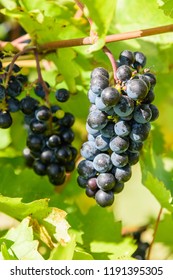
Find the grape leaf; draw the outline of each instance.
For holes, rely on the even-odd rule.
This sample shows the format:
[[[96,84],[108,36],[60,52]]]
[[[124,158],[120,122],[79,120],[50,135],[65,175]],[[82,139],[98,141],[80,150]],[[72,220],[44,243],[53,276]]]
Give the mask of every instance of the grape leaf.
[[[163,160],[163,154],[160,152],[163,152],[163,144],[159,149],[154,147],[154,143],[155,139],[153,142],[152,137],[157,134],[151,134],[149,139],[145,144],[144,148],[141,155],[140,166],[141,164],[142,178],[142,182],[150,191],[155,197],[163,208],[165,208],[170,211],[173,212],[173,207],[172,203],[173,191],[171,187],[172,183],[172,172],[166,170]]]
[[[158,0],[157,3],[158,1],[159,8],[163,10],[165,14],[166,15],[171,17],[172,19],[173,17],[173,5],[172,0]]]
[[[56,242],[61,242],[59,243],[64,244],[70,241],[70,237],[68,233],[69,223],[65,220],[66,212],[60,209],[51,207],[48,206],[48,199],[42,199],[28,203],[22,203],[20,198],[11,198],[0,195],[0,211],[20,221],[26,217],[30,216],[31,220],[31,224],[35,227],[35,231],[42,241],[46,243],[50,247],[50,243]]]
[[[122,237],[121,231],[122,229],[121,222],[116,222],[114,219],[113,213],[105,209],[101,209],[97,206],[93,206],[95,207],[90,208],[88,212],[84,217],[82,229],[84,233],[82,234],[83,245],[88,253],[92,254],[93,258],[98,260],[99,259],[131,259],[131,255],[133,254],[136,249],[136,246],[131,238],[126,237]],[[91,227],[93,230],[91,235]]]
[[[59,49],[57,52],[57,57],[53,56],[53,60],[58,69],[59,73],[61,73],[63,76],[66,82],[71,93],[75,93],[76,91],[76,86],[75,79],[79,74],[79,72],[76,64],[74,60],[74,59],[76,55],[75,51],[72,49]]]
[[[155,242],[160,242],[167,246],[171,251],[173,254],[173,238],[171,232],[173,232],[173,222],[172,215],[166,213],[163,218],[160,222],[158,226],[158,228],[156,234]]]
[[[91,31],[97,34],[99,39],[94,45],[89,48],[89,51],[95,51],[102,48],[104,45],[104,40],[105,36],[107,33],[115,13],[116,1],[112,0],[109,1],[99,0],[94,1],[90,0],[85,0],[87,1],[82,0],[83,4],[85,5],[84,12],[87,18],[91,18],[92,22],[91,29]]]
[[[2,5],[8,9],[11,10],[15,9],[17,6],[17,4],[15,0],[0,0],[1,5]]]
[[[76,246],[76,241],[75,234],[71,234],[71,238],[69,243],[68,241],[68,244],[63,244],[65,245],[58,244],[57,247],[56,247],[52,250],[50,255],[49,260],[72,260],[73,258],[74,251]]]
[[[26,218],[15,228],[11,228],[3,238],[7,238],[5,239],[10,240],[14,243],[8,249],[8,251],[6,246],[1,246],[2,254],[1,258],[2,257],[6,259],[7,259],[7,257],[10,259],[15,259],[15,257],[20,260],[43,260],[43,258],[38,251],[38,247],[39,243],[37,240],[34,240],[32,228],[29,225],[29,220],[30,219]]]

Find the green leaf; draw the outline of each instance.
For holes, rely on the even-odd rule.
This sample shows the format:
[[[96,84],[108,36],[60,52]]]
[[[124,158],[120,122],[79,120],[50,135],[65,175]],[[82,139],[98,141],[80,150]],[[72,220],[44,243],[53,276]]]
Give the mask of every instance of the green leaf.
[[[109,259],[131,259],[131,256],[136,249],[136,246],[131,238],[122,237],[121,230],[121,222],[116,222],[112,212],[106,209],[101,209],[97,206],[93,206],[84,217],[82,229],[83,231],[82,239],[83,241],[83,246],[86,252],[92,255],[93,258],[97,260],[102,259],[106,260]],[[91,231],[92,227],[94,229]]]
[[[172,0],[158,0],[157,3],[158,1],[159,8],[163,10],[165,14],[166,15],[171,17],[172,19],[173,17],[173,4]]]
[[[75,248],[76,244],[76,239],[75,234],[71,234],[71,238],[70,242],[67,242],[69,243],[64,245],[58,244],[57,247],[52,250],[50,255],[49,260],[72,260],[73,258]]]
[[[15,9],[17,6],[16,1],[14,0],[0,0],[1,5],[2,5],[8,9],[11,10]]]
[[[14,252],[12,253],[20,260],[43,260],[42,256],[39,254],[38,249],[39,242],[37,240],[33,240],[33,231],[31,227],[29,226],[29,222],[30,222],[28,218],[26,218],[15,228],[10,229],[5,236],[6,239],[13,241],[13,243],[11,247],[7,250],[6,246],[3,247],[2,255],[4,259],[4,255],[5,253],[5,258],[7,258],[9,253],[9,257],[11,257],[11,254],[10,252]],[[14,259],[15,259],[13,256],[12,257]]]
[[[94,1],[90,0],[85,0],[87,1],[82,0],[81,3],[82,1],[85,6],[84,11],[84,13],[88,19],[89,17],[92,21],[91,30],[93,34],[97,34],[99,39],[98,39],[96,43],[91,46],[88,51],[90,52],[95,51],[96,51],[100,49],[105,45],[104,39],[109,29],[112,20],[115,14],[116,1],[112,0],[109,1],[99,0]]]
[[[18,259],[14,254],[13,252],[8,252],[11,251],[11,250],[8,251],[7,247],[5,242],[3,242],[0,249],[0,260],[1,258],[2,257],[2,259],[7,260],[16,260]],[[2,256],[1,255],[2,253]]]
[[[78,70],[77,65],[74,60],[76,56],[76,54],[74,50],[69,48],[67,49],[59,49],[57,52],[57,57],[53,57],[55,58],[53,60],[58,69],[58,72],[62,74],[64,78],[71,93],[76,93],[76,87],[75,78],[79,75],[79,71]]]
[[[165,165],[163,161],[163,144],[159,148],[154,146],[155,140],[151,140],[153,136],[158,134],[154,133],[152,136],[152,132],[150,136],[150,137],[146,143],[142,152],[140,161],[142,174],[142,182],[156,198],[162,207],[172,212],[173,210],[172,199],[173,195],[173,191],[171,187],[173,179],[172,178],[172,172],[166,170]]]
[[[70,241],[70,237],[68,233],[69,223],[65,220],[66,212],[60,209],[51,207],[48,206],[48,199],[43,199],[35,201],[28,203],[22,203],[20,198],[11,198],[0,195],[0,211],[20,221],[26,217],[31,217],[31,223],[37,235],[41,238],[43,242],[47,243],[48,246],[53,246],[53,241],[60,242],[61,244],[65,244]]]
[[[158,228],[156,233],[155,242],[163,243],[164,245],[168,247],[171,252],[173,253],[173,241],[172,234],[169,234],[173,232],[173,219],[171,214],[166,213],[163,218],[160,222],[158,226]]]

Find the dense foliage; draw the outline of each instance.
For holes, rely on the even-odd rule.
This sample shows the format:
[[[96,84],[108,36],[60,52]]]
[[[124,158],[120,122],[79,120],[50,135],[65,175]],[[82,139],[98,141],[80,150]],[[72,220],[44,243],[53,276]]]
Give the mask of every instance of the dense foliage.
[[[105,68],[109,73],[112,87],[113,75],[112,66],[103,48],[107,35],[167,25],[172,24],[172,1],[128,1],[124,0],[94,1],[80,1],[81,5],[85,5],[82,13],[77,4],[79,1],[67,0],[56,1],[40,0],[35,1],[23,0],[0,0],[0,38],[1,42],[0,105],[0,249],[0,259],[78,259],[82,260],[109,259],[173,259],[172,217],[173,207],[172,203],[173,191],[172,187],[173,153],[172,147],[173,131],[172,123],[173,113],[172,108],[173,34],[168,33],[137,38],[126,40],[112,42],[106,45],[117,61],[122,50],[128,50],[134,54],[141,52],[147,56],[145,68],[156,77],[157,82],[154,88],[154,103],[160,111],[159,119],[151,123],[151,130],[143,146],[139,162],[132,166],[131,178],[126,182],[122,192],[117,194],[109,207],[100,207],[95,200],[86,196],[84,189],[79,187],[77,167],[81,159],[81,146],[87,141],[88,133],[86,126],[90,103],[93,96],[88,96],[89,88],[96,90],[95,80],[90,83],[91,73],[95,69]],[[75,38],[82,38],[91,36],[93,44],[83,46],[75,45],[68,48],[67,44]],[[147,122],[152,121],[151,102],[144,100],[150,104],[143,108],[147,113]],[[103,94],[102,100],[97,96],[98,107],[107,103],[108,92]],[[143,122],[140,113],[141,108],[137,107],[135,118]],[[52,41],[61,41],[63,47],[52,47]],[[117,72],[121,81],[124,70]],[[33,146],[41,140],[41,148]],[[140,79],[126,78],[134,83]],[[131,94],[130,81],[127,96]],[[20,36],[27,35],[23,43]],[[102,80],[108,80],[102,72]],[[99,178],[101,186],[105,178]],[[61,145],[61,149],[55,149],[56,145]],[[117,125],[116,130],[120,129],[120,134],[122,127]],[[131,95],[131,99],[136,101],[136,97]],[[136,106],[142,106],[141,100]],[[49,170],[45,177],[45,168]],[[85,159],[85,148],[82,152]],[[57,166],[61,162],[61,170]],[[33,154],[28,155],[31,149]],[[114,156],[113,161],[118,161]]]

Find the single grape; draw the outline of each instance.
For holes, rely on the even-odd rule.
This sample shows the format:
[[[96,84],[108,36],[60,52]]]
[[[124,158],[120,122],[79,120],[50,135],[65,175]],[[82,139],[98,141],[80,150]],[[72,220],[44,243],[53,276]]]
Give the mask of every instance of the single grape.
[[[87,121],[90,127],[94,129],[101,129],[106,126],[107,122],[108,122],[107,117],[107,115],[99,110],[95,110],[97,111],[92,111],[88,116]]]
[[[134,102],[130,97],[123,95],[122,95],[119,102],[118,103],[114,108],[115,113],[120,117],[125,117],[130,116],[134,109]]]
[[[139,160],[140,153],[138,152],[134,153],[129,151],[127,152],[129,165],[135,165]]]
[[[16,64],[15,63],[12,67],[12,71],[15,73],[16,73],[20,72],[21,68]],[[5,67],[6,72],[8,72],[10,67],[11,67],[11,63],[9,64]]]
[[[25,164],[29,167],[32,167],[35,159],[33,155],[34,154],[32,154],[30,149],[26,147],[25,149],[24,147],[23,154],[25,160]]]
[[[63,142],[67,144],[71,144],[73,142],[74,138],[74,131],[73,133],[72,129],[68,128],[62,128],[60,131],[60,133],[62,141]]]
[[[126,166],[119,168],[121,167],[117,167],[115,170],[115,178],[120,182],[126,182],[131,178],[132,174],[131,168],[129,164],[126,165]]]
[[[39,160],[35,160],[33,164],[33,169],[37,175],[43,176],[46,175],[46,165]]]
[[[144,75],[149,81],[151,85],[151,89],[152,88],[156,85],[156,78],[154,74],[149,72],[145,73],[144,74]]]
[[[7,111],[1,111],[0,109],[0,128],[1,128],[5,129],[10,127],[11,126],[13,121],[12,122],[12,118],[9,112]]]
[[[39,120],[33,119],[30,124],[30,128],[33,133],[37,134],[41,134],[45,132],[47,128],[47,127],[46,123],[38,121]]]
[[[37,83],[34,89],[35,94],[43,99],[44,99],[46,95],[45,90],[42,84],[40,82],[38,83]],[[50,85],[45,81],[44,81],[47,88],[50,88]]]
[[[117,180],[116,184],[113,189],[112,188],[113,193],[117,194],[121,192],[122,192],[122,191],[124,188],[124,183],[122,182],[118,182]]]
[[[109,107],[103,103],[103,102],[100,96],[96,96],[95,103],[95,104],[98,110],[99,109],[101,111],[103,111],[108,107],[109,110],[111,108]]]
[[[116,105],[119,101],[120,99],[120,95],[117,89],[112,87],[108,87],[104,89],[101,93],[101,99],[103,103],[107,106],[112,106]]]
[[[159,110],[158,109],[154,104],[150,104],[149,106],[152,114],[152,116],[150,120],[150,122],[155,121],[159,116]]]
[[[94,69],[91,73],[91,79],[98,76],[105,76],[108,80],[109,78],[109,74],[107,70],[105,68],[101,67],[98,67]]]
[[[123,64],[130,66],[132,63],[133,65],[134,60],[134,56],[133,52],[132,52],[128,50],[125,50],[121,52],[119,56],[119,58],[120,64],[125,65]]]
[[[43,105],[44,106],[40,106],[35,112],[35,116],[37,120],[42,121],[47,121],[49,120],[51,116],[51,112],[49,108],[47,106]]]
[[[111,154],[111,158],[112,164],[116,167],[123,167],[128,164],[128,155],[125,153],[118,154],[114,152]]]
[[[125,81],[124,82],[130,79],[132,75],[132,72],[129,66],[125,65],[123,65],[119,67],[118,68],[116,72],[117,79],[121,81]]]
[[[126,91],[128,96],[134,100],[140,100],[144,99],[147,95],[148,91],[148,88],[146,84],[143,80],[139,79],[131,79],[133,80],[129,80],[126,85]]]
[[[115,185],[116,183],[115,176],[114,178],[113,174],[109,173],[101,173],[97,178],[97,183],[98,187],[104,191],[108,191],[112,189]]]
[[[47,173],[49,177],[60,179],[64,177],[65,175],[65,167],[56,163],[50,163],[47,167]]]
[[[54,154],[52,150],[47,149],[45,150],[40,154],[40,158],[43,163],[46,164],[50,164],[50,163],[54,158]]]
[[[61,163],[65,164],[66,163],[71,161],[72,159],[72,152],[69,146],[67,145],[63,145],[56,149],[55,154],[56,159]]]
[[[100,95],[103,89],[104,89],[109,86],[109,81],[107,77],[103,76],[97,76],[93,77],[91,81],[90,88],[94,94],[95,93],[96,95]]]
[[[95,195],[95,199],[98,205],[100,205],[102,207],[106,207],[112,205],[114,201],[114,194],[111,190],[106,192],[100,189],[100,190],[97,191]]]
[[[86,141],[88,142],[84,142],[81,148],[80,152],[82,157],[84,157],[84,158],[89,160],[93,160],[95,157],[99,152],[99,151],[96,146],[94,142],[92,141]]]
[[[69,91],[67,89],[61,88],[62,89],[58,89],[55,94],[56,99],[60,102],[65,102],[69,99],[70,95]]]
[[[109,138],[104,137],[102,134],[100,134],[95,138],[95,142],[94,144],[97,149],[101,151],[105,151],[109,150],[109,140],[110,142]]]
[[[96,96],[98,96],[94,93],[93,93],[91,89],[88,91],[88,95],[87,95],[90,102],[90,103],[95,104]]]
[[[96,173],[96,171],[94,167],[93,162],[88,160],[83,160],[81,161],[80,161],[77,167],[78,174],[84,178],[87,179],[94,177],[95,177]]]
[[[131,129],[130,137],[133,141],[138,142],[142,142],[146,140],[149,134],[151,127],[150,123],[143,123],[145,124],[138,123],[134,123],[132,126],[132,131]]]
[[[98,188],[97,182],[97,178],[95,177],[91,178],[90,178],[87,183],[88,184],[88,188],[89,188],[94,191],[95,190],[99,189]]]
[[[97,191],[98,190],[93,190],[87,187],[86,188],[85,192],[88,197],[95,197],[95,195]]]
[[[134,62],[133,64],[134,68],[138,70],[139,67],[143,67],[142,68],[145,66],[146,62],[146,56],[141,52],[134,52]]]
[[[135,108],[133,116],[135,121],[138,123],[142,123],[143,124],[149,122],[152,116],[152,112],[148,104],[142,104],[137,106],[135,107],[137,108]]]
[[[8,96],[12,97],[16,98],[15,97],[19,96],[22,91],[22,84],[17,80],[15,76],[11,76],[8,83],[8,88],[7,86],[6,92]]]
[[[95,157],[93,161],[93,165],[95,169],[96,170],[101,173],[109,171],[112,167],[112,164],[111,159],[109,155],[104,153],[101,153],[99,154]]]
[[[75,121],[75,119],[74,115],[68,112],[65,112],[64,117],[60,119],[59,124],[62,126],[68,127],[68,128],[72,127]]]
[[[143,142],[137,142],[130,139],[129,144],[128,151],[135,153],[142,150],[143,144]]]
[[[123,138],[119,136],[114,136],[116,137],[112,138],[109,145],[111,150],[119,154],[123,153],[124,152],[128,149],[129,145],[129,140],[126,136],[126,138]]]
[[[20,104],[20,108],[23,113],[27,115],[31,115],[30,114],[34,113],[38,106],[38,101],[35,99],[29,96],[27,96],[21,100]]]
[[[32,134],[28,136],[27,141],[27,145],[32,151],[36,152],[41,150],[43,146],[43,140],[41,136],[40,135],[36,135]]]
[[[100,130],[100,132],[103,136],[107,138],[111,138],[115,135],[114,128],[114,123],[112,122],[108,122],[106,126]]]
[[[153,102],[155,98],[155,95],[152,89],[151,88],[148,92],[147,96],[142,100],[142,103],[147,104],[149,104]]]
[[[59,136],[55,134],[52,135],[48,138],[47,145],[49,148],[54,148],[59,147],[61,143],[61,139],[60,136]]]
[[[82,188],[86,188],[88,185],[88,179],[83,178],[82,176],[78,176],[77,178],[77,182],[80,187]]]
[[[15,112],[19,111],[20,109],[20,102],[17,98],[13,98],[11,97],[7,99],[8,111],[12,113]]]
[[[121,120],[117,122],[114,127],[114,132],[115,130],[116,135],[124,137],[125,136],[129,135],[129,134],[131,130],[131,125],[130,127],[129,122],[122,120]]]

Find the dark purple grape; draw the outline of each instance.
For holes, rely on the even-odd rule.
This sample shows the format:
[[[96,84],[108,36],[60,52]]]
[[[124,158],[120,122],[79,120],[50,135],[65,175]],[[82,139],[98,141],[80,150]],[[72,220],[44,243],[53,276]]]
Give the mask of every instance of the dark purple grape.
[[[88,188],[89,188],[94,191],[94,190],[98,189],[97,180],[97,178],[95,177],[91,178],[90,178],[87,183],[88,184]]]
[[[83,178],[85,177],[79,176],[77,178],[77,182],[80,187],[82,188],[86,188],[88,185],[88,179]]]
[[[101,173],[97,178],[97,183],[98,187],[104,191],[108,191],[112,189],[115,186],[116,182],[115,176],[112,175],[114,174],[108,173]]]
[[[158,109],[154,104],[150,104],[149,106],[152,114],[152,116],[150,120],[150,122],[155,121],[159,116],[159,110]]]
[[[141,52],[137,52],[139,51],[135,52],[134,53],[134,62],[133,64],[134,68],[138,70],[139,67],[143,67],[142,68],[145,66],[146,62],[146,56]]]
[[[120,182],[126,182],[131,178],[132,174],[131,168],[129,164],[126,165],[126,166],[119,168],[121,167],[117,167],[115,170],[115,178]]]
[[[46,95],[45,90],[43,87],[44,86],[40,83],[37,83],[35,88],[34,89],[35,94],[43,99],[44,99]],[[45,80],[45,84],[47,88],[50,88],[50,86]]]
[[[93,161],[93,165],[95,169],[96,170],[101,173],[106,172],[107,172],[112,168],[112,164],[111,159],[109,155],[105,153],[101,153],[99,154],[95,157]]]
[[[134,120],[138,123],[144,123],[142,124],[149,122],[152,116],[152,112],[149,105],[147,104],[143,104],[136,106],[136,107],[133,114]]]
[[[32,167],[33,167],[33,169],[37,175],[43,176],[46,175],[46,165],[39,160],[35,160]]]
[[[96,76],[92,78],[90,88],[94,94],[95,93],[96,95],[100,95],[103,89],[104,89],[109,86],[109,81],[107,77],[103,76]]]
[[[109,145],[111,150],[119,154],[123,153],[128,149],[129,145],[129,140],[126,136],[126,138],[123,138],[119,136],[114,136],[116,137],[112,138]]]
[[[12,122],[12,118],[9,112],[7,111],[0,111],[0,128],[1,128],[5,129],[10,127],[11,126],[13,121]]]
[[[107,106],[112,106],[116,105],[119,101],[120,99],[120,95],[117,89],[112,87],[108,87],[104,89],[101,93],[101,99],[103,103]]]
[[[96,175],[96,171],[94,167],[93,162],[88,160],[84,160],[80,161],[77,167],[78,174],[84,178],[87,179],[94,177]]]
[[[100,189],[100,190],[97,191],[95,195],[95,199],[98,205],[100,205],[102,207],[106,207],[112,205],[114,201],[114,194],[111,190],[107,192],[104,191]]]
[[[138,123],[134,123],[132,126],[132,131],[131,129],[130,137],[133,141],[138,142],[142,142],[146,140],[149,134],[151,127],[150,123],[143,123],[145,124]]]
[[[121,120],[117,122],[114,127],[114,132],[115,130],[116,135],[123,137],[129,135],[130,131],[131,131],[131,127],[129,123],[129,122],[122,120]]]
[[[123,167],[128,164],[128,157],[126,153],[124,153],[118,154],[114,152],[111,154],[111,158],[112,164],[116,167]]]
[[[41,150],[43,146],[43,141],[41,136],[40,135],[36,135],[32,134],[34,135],[29,135],[27,139],[27,145],[32,151],[36,152]]]
[[[7,99],[8,111],[12,113],[16,112],[20,110],[20,101],[16,98],[9,97],[11,98]]]
[[[121,81],[125,81],[124,82],[130,79],[132,75],[132,72],[129,66],[125,65],[123,65],[119,67],[118,68],[116,72],[117,79]]]
[[[130,116],[134,109],[134,102],[130,97],[123,95],[122,95],[119,102],[118,103],[114,108],[115,113],[120,117],[125,117]]]
[[[127,94],[131,99],[136,100],[142,100],[147,96],[148,90],[147,84],[142,80],[140,79],[131,79],[133,80],[129,80],[126,85],[126,90]]]
[[[52,135],[48,138],[48,139],[47,143],[48,147],[52,148],[59,147],[60,143],[61,145],[61,140],[60,136],[54,134]]]
[[[69,99],[70,95],[69,91],[67,89],[61,88],[62,89],[58,89],[55,94],[56,99],[60,102],[65,102]]]
[[[108,122],[107,117],[107,115],[99,110],[94,111],[90,112],[89,117],[88,115],[87,121],[88,125],[93,129],[101,129],[106,126],[107,122]]]
[[[38,121],[39,120],[33,119],[30,124],[30,128],[33,133],[37,134],[41,134],[45,132],[47,128],[47,127],[46,123]]]
[[[128,50],[125,50],[121,52],[119,56],[119,60],[121,65],[125,65],[123,64],[130,66],[132,63],[133,65],[134,60],[134,56],[133,52],[132,52]]]
[[[21,100],[20,104],[20,108],[23,113],[27,115],[31,115],[30,114],[34,113],[38,106],[38,101],[35,99],[29,96],[27,96]]]
[[[37,120],[42,121],[47,121],[49,120],[51,116],[51,112],[49,108],[47,106],[43,105],[44,106],[40,106],[35,112],[35,116]]]
[[[99,151],[96,146],[94,142],[92,141],[86,141],[88,142],[84,142],[81,148],[80,152],[82,157],[84,157],[84,158],[89,160],[93,160],[95,157],[99,152]]]
[[[105,76],[108,80],[109,78],[109,74],[107,70],[105,68],[101,67],[98,67],[94,69],[91,73],[91,79],[98,76]]]

